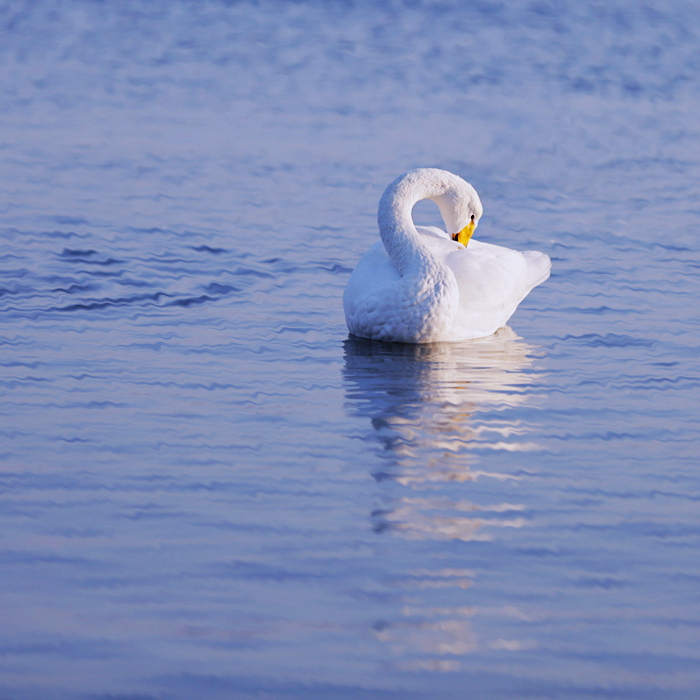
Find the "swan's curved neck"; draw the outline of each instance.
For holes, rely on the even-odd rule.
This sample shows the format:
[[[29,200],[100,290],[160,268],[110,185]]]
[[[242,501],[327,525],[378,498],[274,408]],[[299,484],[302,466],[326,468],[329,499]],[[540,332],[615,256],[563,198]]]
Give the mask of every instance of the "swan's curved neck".
[[[412,220],[412,209],[417,202],[423,199],[430,199],[437,204],[449,233],[457,232],[456,211],[457,205],[463,198],[463,193],[459,191],[458,184],[446,176],[462,181],[454,175],[436,169],[423,169],[403,175],[388,186],[380,201],[378,213],[378,220],[381,237],[386,250],[397,270],[402,276],[410,270],[417,270],[427,265],[440,265],[423,243]]]

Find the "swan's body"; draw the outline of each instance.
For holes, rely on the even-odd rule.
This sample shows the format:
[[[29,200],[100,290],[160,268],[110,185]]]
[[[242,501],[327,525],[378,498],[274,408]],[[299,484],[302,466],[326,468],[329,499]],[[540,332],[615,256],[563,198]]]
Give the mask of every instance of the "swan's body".
[[[489,336],[504,325],[530,290],[548,278],[552,262],[546,254],[532,251],[522,253],[495,245],[471,240],[466,247],[437,227],[415,227],[410,214],[416,202],[428,198],[438,205],[449,234],[474,229],[483,211],[478,195],[471,185],[449,172],[436,169],[418,169],[403,175],[388,186],[380,202],[378,218],[381,238],[361,259],[351,276],[344,294],[344,308],[349,331],[356,336],[387,341],[418,343],[464,340]]]

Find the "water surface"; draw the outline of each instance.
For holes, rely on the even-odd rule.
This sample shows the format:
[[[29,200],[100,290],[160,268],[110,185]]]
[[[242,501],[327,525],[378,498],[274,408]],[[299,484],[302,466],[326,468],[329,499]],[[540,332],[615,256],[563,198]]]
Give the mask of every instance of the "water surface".
[[[99,3],[11,2],[0,9],[0,416],[0,692],[11,698],[188,698],[696,698],[700,690],[700,521],[697,274],[700,263],[699,17],[693,2],[533,3]],[[553,257],[553,277],[530,294],[505,328],[491,338],[461,344],[409,347],[347,338],[341,293],[358,258],[376,239],[376,205],[388,181],[419,165],[447,168],[475,184],[486,210],[475,237],[519,249],[540,249]],[[420,205],[415,218],[433,224],[438,209]]]

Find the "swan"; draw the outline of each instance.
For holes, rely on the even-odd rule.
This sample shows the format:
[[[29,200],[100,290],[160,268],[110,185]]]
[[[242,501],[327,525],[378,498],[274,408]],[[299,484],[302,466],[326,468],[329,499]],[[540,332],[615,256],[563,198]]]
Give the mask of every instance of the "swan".
[[[528,293],[550,276],[551,260],[546,254],[533,251],[520,252],[470,239],[484,211],[476,190],[463,179],[447,171],[431,168],[420,168],[401,175],[387,187],[379,203],[378,220],[381,239],[366,252],[351,275],[343,296],[343,302],[347,326],[352,335],[375,340],[412,343],[465,340],[490,336],[505,324]],[[427,197],[437,204],[448,232],[435,227],[414,226],[411,214],[414,204]]]

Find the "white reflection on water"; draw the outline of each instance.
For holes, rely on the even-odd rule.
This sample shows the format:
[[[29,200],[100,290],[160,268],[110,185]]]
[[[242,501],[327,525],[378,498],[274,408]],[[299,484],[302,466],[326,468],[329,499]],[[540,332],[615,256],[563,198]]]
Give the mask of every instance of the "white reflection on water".
[[[465,488],[478,479],[517,480],[518,475],[479,470],[479,450],[494,449],[507,453],[537,447],[526,440],[527,427],[503,415],[503,410],[523,404],[528,397],[526,389],[538,377],[532,373],[532,349],[507,326],[492,337],[461,343],[418,346],[383,343],[352,338],[345,343],[345,369],[347,408],[352,414],[369,418],[373,430],[362,438],[378,442],[384,468],[373,475],[379,485],[381,506],[370,513],[374,531],[416,541],[490,541],[500,532],[525,525],[524,504],[505,501],[480,505],[465,497]],[[468,566],[411,570],[391,585],[405,592],[397,621],[376,623],[376,639],[388,643],[394,655],[402,657],[397,666],[405,670],[457,671],[462,667],[455,658],[476,651],[479,645],[469,619],[476,614],[495,614],[469,605],[467,597],[476,575]],[[534,643],[527,640],[497,640],[498,649],[518,650],[532,648]],[[496,614],[523,619],[522,612],[506,604]],[[436,608],[429,602],[442,593],[454,604]]]
[[[506,327],[491,337],[457,344],[440,344],[417,346],[381,343],[353,338],[345,343],[345,377],[348,381],[347,399],[352,411],[370,418],[374,434],[384,448],[386,472],[375,474],[378,480],[389,477],[405,486],[423,485],[427,482],[471,481],[486,473],[471,468],[476,460],[470,452],[473,448],[512,451],[536,449],[536,445],[524,439],[526,429],[519,423],[496,417],[478,418],[477,414],[484,409],[496,410],[521,404],[526,398],[525,389],[537,376],[522,371],[532,366],[531,347],[521,341],[510,328]],[[472,510],[471,506],[460,504],[458,510]],[[509,476],[490,473],[495,478],[514,478]]]

